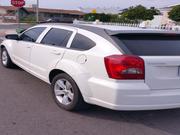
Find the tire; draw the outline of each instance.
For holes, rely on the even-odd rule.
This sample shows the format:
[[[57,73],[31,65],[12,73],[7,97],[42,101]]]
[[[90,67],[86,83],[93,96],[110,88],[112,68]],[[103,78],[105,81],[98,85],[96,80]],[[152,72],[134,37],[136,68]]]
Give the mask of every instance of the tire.
[[[9,68],[13,68],[15,66],[12,61],[6,49],[7,48],[2,48],[1,51],[1,63],[4,67]]]
[[[64,73],[57,75],[53,80],[51,85],[53,96],[55,100],[58,105],[59,106],[64,109],[68,111],[75,111],[83,109],[87,107],[88,106],[84,101],[79,89],[77,85],[73,79],[68,75]]]

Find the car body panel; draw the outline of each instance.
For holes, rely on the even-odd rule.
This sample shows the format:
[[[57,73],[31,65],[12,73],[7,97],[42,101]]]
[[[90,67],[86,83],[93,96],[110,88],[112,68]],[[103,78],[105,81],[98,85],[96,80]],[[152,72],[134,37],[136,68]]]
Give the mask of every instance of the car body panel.
[[[145,61],[146,73],[145,79],[145,83],[153,90],[158,90],[180,89],[180,56],[144,56],[142,57]]]
[[[42,76],[48,80],[49,74],[55,67],[59,61],[61,61],[67,49],[63,47],[58,47],[50,45],[47,45],[41,44],[41,41],[45,35],[49,32],[50,29],[55,28],[63,29],[68,30],[73,32],[67,44],[67,47],[70,43],[71,45],[72,40],[74,37],[77,31],[75,29],[71,29],[59,27],[48,27],[41,35],[38,39],[37,41],[37,45],[33,46],[31,53],[30,59],[31,61],[31,69],[41,76]]]
[[[98,105],[108,108],[116,110],[145,110],[162,109],[175,108],[180,107],[180,94],[179,75],[180,57],[165,57],[167,56],[157,57],[141,56],[145,62],[145,80],[117,80],[109,78],[105,66],[104,61],[104,57],[116,54],[117,55],[122,55],[123,53],[115,44],[109,36],[108,38],[108,32],[102,29],[97,32],[93,32],[93,30],[90,30],[83,27],[68,25],[60,25],[42,24],[34,27],[46,27],[46,29],[39,37],[36,42],[32,45],[29,43],[22,43],[24,44],[28,44],[23,46],[19,44],[20,41],[7,40],[3,41],[1,45],[5,46],[13,62],[25,70],[48,83],[51,83],[49,78],[50,72],[56,69],[60,70],[68,74],[75,81],[81,92],[84,99],[87,103]],[[55,47],[41,44],[41,41],[47,33],[51,28],[57,28],[69,30],[74,31],[70,38],[67,44],[66,48],[59,47]],[[95,47],[85,51],[71,49],[71,45],[75,36],[77,33],[81,34],[87,37],[95,42]],[[20,58],[16,56],[17,52],[21,54]],[[100,32],[103,32],[104,36],[101,36]],[[117,34],[117,30],[116,32],[110,34]],[[30,49],[26,48],[30,46]]]

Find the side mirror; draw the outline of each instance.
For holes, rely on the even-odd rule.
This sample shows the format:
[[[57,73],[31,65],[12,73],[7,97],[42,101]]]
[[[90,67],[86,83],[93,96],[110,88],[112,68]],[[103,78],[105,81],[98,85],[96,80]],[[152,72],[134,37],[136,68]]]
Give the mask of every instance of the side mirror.
[[[6,39],[17,40],[19,40],[19,36],[16,34],[9,34],[5,36]]]
[[[19,34],[23,33],[26,29],[25,29],[20,28],[16,29],[16,32]]]

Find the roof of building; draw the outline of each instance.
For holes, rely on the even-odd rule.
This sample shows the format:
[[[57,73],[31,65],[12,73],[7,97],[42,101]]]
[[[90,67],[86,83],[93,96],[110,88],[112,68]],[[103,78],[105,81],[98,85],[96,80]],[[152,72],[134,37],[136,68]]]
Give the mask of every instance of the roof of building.
[[[171,5],[170,5],[163,7],[159,8],[160,10],[171,9],[176,6],[180,5],[180,3],[177,4]]]
[[[172,8],[173,7],[180,5],[180,3],[176,4],[175,4],[167,6],[168,7]]]
[[[48,13],[59,13],[64,14],[79,15],[84,15],[84,13],[80,11],[76,10],[71,10],[57,9],[51,9],[43,8],[39,8],[39,12]],[[9,6],[0,6],[0,8],[7,10],[13,11],[17,10],[17,7]],[[26,7],[22,7],[24,8],[29,12],[35,12],[36,10],[36,8]]]

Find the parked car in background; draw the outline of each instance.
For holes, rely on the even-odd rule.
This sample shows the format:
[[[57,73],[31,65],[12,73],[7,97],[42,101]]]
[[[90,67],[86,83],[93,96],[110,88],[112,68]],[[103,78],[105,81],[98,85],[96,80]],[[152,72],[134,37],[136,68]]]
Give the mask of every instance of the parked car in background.
[[[1,43],[1,62],[4,67],[12,68],[15,64],[37,77],[50,84],[52,88],[53,97],[60,107],[70,111],[80,109],[89,104],[93,104],[116,110],[151,110],[155,109],[180,108],[180,34],[175,32],[146,30],[141,29],[137,30],[112,30],[107,26],[104,28],[96,26],[84,25],[72,25],[50,24],[41,24],[28,29],[19,35],[7,35],[6,40]]]

